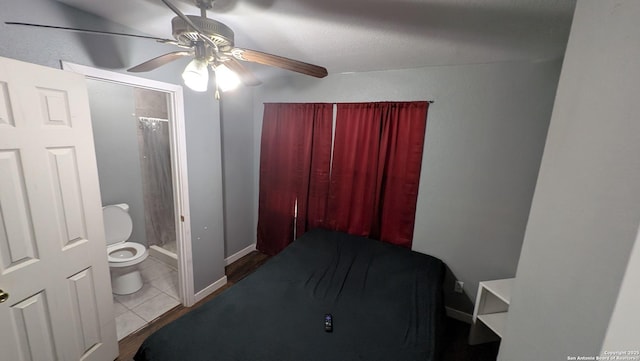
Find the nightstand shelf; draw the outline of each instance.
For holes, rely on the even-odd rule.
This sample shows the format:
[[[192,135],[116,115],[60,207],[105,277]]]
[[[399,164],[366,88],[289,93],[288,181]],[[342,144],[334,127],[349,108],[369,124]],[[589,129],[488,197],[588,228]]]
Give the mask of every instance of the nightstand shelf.
[[[473,317],[473,321],[469,338],[469,344],[473,345],[488,342],[499,340],[504,334],[508,311],[511,295],[511,291],[514,279],[506,279],[480,282]]]

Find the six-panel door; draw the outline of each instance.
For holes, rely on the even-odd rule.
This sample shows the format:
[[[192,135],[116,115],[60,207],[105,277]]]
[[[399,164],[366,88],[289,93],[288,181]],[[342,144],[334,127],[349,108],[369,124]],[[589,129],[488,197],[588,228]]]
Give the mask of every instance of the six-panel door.
[[[0,288],[10,296],[0,304],[0,323],[2,330],[0,341],[0,358],[13,361],[28,360],[114,360],[118,353],[96,165],[85,79],[80,75],[0,57]]]

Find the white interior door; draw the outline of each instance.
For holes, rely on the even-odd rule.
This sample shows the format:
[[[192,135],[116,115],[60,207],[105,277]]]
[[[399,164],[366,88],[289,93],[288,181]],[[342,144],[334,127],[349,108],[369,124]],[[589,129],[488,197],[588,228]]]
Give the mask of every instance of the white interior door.
[[[0,340],[0,360],[33,360],[114,360],[118,351],[96,164],[85,79],[80,75],[0,57],[0,288],[4,293],[0,298],[0,324],[2,328]]]

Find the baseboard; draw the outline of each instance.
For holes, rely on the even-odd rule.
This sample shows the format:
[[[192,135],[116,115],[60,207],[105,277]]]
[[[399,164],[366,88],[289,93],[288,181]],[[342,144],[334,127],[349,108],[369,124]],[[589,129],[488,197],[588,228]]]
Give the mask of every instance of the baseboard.
[[[241,258],[246,255],[256,250],[256,243],[252,243],[252,244],[241,250],[233,254],[226,258],[225,259],[225,263],[227,266]]]
[[[472,315],[455,309],[449,307],[445,307],[446,311],[446,315],[449,317],[457,320],[463,322],[470,324],[472,323]]]
[[[200,301],[208,296],[220,288],[224,286],[227,282],[227,277],[226,275],[221,278],[204,289],[196,293],[194,297],[195,301],[194,303],[196,303]]]

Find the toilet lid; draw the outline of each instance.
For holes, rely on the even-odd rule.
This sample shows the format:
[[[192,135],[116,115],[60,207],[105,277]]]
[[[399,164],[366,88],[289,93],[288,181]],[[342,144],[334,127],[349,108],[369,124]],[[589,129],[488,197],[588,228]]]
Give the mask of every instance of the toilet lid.
[[[103,208],[103,214],[106,240],[108,245],[116,244],[128,240],[132,232],[132,221],[130,216],[126,211],[119,207],[115,206],[107,206]]]

